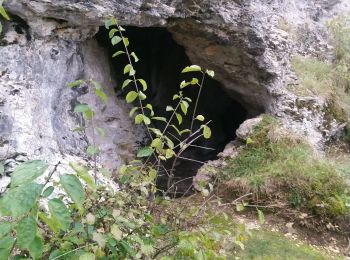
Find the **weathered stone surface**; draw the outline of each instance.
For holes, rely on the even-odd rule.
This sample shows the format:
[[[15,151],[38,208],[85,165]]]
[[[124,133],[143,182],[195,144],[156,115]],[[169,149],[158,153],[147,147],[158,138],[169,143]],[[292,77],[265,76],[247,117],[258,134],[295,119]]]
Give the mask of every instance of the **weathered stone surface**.
[[[240,139],[244,141],[246,141],[248,138],[253,132],[256,127],[262,122],[263,118],[261,117],[256,117],[258,118],[254,118],[246,120],[245,122],[240,125],[240,126],[236,131],[236,136]]]
[[[49,161],[69,154],[81,157],[91,137],[91,132],[85,136],[69,131],[79,123],[79,118],[71,112],[73,104],[78,101],[97,101],[92,95],[70,90],[65,87],[67,82],[80,78],[94,78],[112,86],[109,81],[111,77],[107,60],[92,38],[107,16],[114,15],[125,25],[166,27],[178,43],[184,46],[192,62],[216,71],[216,77],[224,86],[230,96],[243,104],[252,116],[266,111],[280,117],[287,127],[308,138],[316,146],[323,143],[341,125],[334,120],[324,129],[324,115],[320,110],[296,105],[299,98],[288,90],[286,86],[298,84],[298,80],[291,68],[290,61],[293,54],[316,54],[321,52],[330,57],[332,53],[325,22],[336,15],[349,14],[350,4],[347,0],[294,0],[290,1],[226,0],[215,1],[205,0],[139,0],[133,1],[75,0],[7,0],[6,7],[11,13],[23,19],[27,25],[21,33],[9,24],[5,26],[6,33],[0,47],[0,160],[21,156],[26,158],[41,157]],[[125,104],[114,96],[113,91],[109,89],[111,98],[108,107],[108,119],[99,114],[99,122],[105,126],[112,135],[101,147],[109,153],[100,161],[112,168],[127,160],[135,146],[135,136],[142,136],[128,120]],[[312,96],[311,101],[316,107],[326,106],[324,100]]]

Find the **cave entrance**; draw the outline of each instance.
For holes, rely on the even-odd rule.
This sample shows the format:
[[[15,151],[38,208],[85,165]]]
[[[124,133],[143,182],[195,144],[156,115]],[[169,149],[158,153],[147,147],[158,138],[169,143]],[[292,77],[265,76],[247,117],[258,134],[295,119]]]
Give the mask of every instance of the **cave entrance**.
[[[179,86],[185,75],[180,73],[183,68],[192,64],[186,54],[185,49],[174,41],[170,33],[165,28],[152,28],[126,27],[125,36],[129,38],[130,44],[130,50],[135,52],[140,60],[135,66],[137,77],[145,79],[148,83],[149,88],[147,95],[155,110],[158,115],[164,115],[166,106],[172,103],[172,96],[179,91]],[[182,180],[186,180],[178,187],[178,191],[187,190],[188,185],[192,183],[191,177],[195,176],[196,172],[203,165],[195,161],[207,162],[205,161],[216,159],[218,154],[225,148],[226,144],[235,139],[235,131],[243,121],[247,119],[248,114],[246,108],[236,100],[230,97],[225,91],[223,86],[217,81],[207,76],[206,80],[198,107],[199,114],[205,115],[206,119],[211,120],[212,137],[196,144],[200,146],[209,148],[205,149],[191,146],[183,156],[189,160],[180,160],[176,168],[175,177],[177,181]],[[124,80],[122,72],[126,62],[119,57],[116,59],[111,60],[112,71],[116,73],[116,80],[120,86]],[[111,55],[117,50],[110,46],[107,29],[101,28],[96,37],[99,43],[109,50]],[[192,88],[185,88],[190,89],[187,95],[194,99],[197,91]],[[166,174],[160,172],[159,177],[160,183],[165,183]],[[119,86],[117,92],[122,94]]]

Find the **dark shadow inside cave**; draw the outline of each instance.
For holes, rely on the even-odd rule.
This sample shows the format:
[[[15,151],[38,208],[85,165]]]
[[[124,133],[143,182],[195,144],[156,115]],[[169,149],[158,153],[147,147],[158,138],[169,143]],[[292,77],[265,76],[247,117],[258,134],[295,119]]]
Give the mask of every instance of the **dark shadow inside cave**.
[[[129,38],[130,44],[129,49],[137,54],[140,61],[135,64],[137,77],[145,79],[148,83],[149,88],[147,94],[157,114],[161,116],[165,115],[169,116],[169,112],[165,112],[166,105],[173,105],[172,96],[179,91],[179,85],[182,80],[201,75],[187,75],[181,74],[181,70],[186,66],[192,65],[185,52],[185,49],[174,41],[170,33],[165,28],[150,28],[126,27],[125,36]],[[205,116],[207,120],[212,120],[210,126],[212,130],[212,137],[208,140],[201,140],[195,145],[211,148],[210,150],[196,147],[190,147],[182,156],[192,160],[204,162],[218,158],[217,154],[225,148],[226,144],[235,139],[235,131],[242,122],[247,119],[247,110],[236,100],[230,97],[225,91],[222,85],[214,79],[206,77],[205,83],[199,104],[197,113]],[[187,190],[188,185],[192,183],[191,177],[195,175],[201,164],[197,162],[186,160],[180,160],[176,167],[175,178],[176,181],[187,179],[178,187],[178,191]],[[123,69],[126,63],[126,57],[119,56],[111,61],[112,71],[115,72],[117,84],[116,89],[118,94],[125,95],[121,90],[121,85],[124,80]],[[114,47],[110,44],[107,30],[102,27],[96,37],[100,45],[108,49],[111,55],[118,50],[122,50],[122,45]],[[195,100],[196,94],[199,88],[189,87],[184,90],[185,95]],[[159,174],[159,183],[161,187],[166,181],[167,177],[164,172]],[[156,125],[161,129],[165,125]]]

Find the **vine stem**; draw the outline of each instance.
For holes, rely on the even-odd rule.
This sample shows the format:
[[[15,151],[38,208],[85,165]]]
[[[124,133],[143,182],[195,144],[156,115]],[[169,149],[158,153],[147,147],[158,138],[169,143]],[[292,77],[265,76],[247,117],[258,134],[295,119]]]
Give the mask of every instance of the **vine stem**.
[[[201,71],[202,75],[202,78],[199,91],[197,96],[196,101],[194,108],[194,111],[192,117],[191,126],[190,130],[192,134],[193,128],[193,127],[195,119],[198,106],[198,105],[200,98],[201,94],[205,79],[205,73]]]

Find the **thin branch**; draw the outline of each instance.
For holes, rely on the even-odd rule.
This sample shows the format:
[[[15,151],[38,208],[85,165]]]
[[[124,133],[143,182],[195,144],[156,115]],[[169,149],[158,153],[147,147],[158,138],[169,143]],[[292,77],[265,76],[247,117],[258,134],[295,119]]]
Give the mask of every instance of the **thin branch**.
[[[198,105],[202,90],[204,83],[205,78],[205,74],[204,72],[200,72],[203,74],[202,77],[202,78],[199,91],[197,97],[195,105],[194,110],[192,117],[191,126],[190,130],[192,134],[192,132],[194,123],[196,115],[196,110],[197,112]]]
[[[54,167],[52,171],[50,173],[46,181],[45,182],[43,187],[45,187],[49,182],[51,178],[56,171],[59,165],[60,164],[61,164],[60,160]]]

